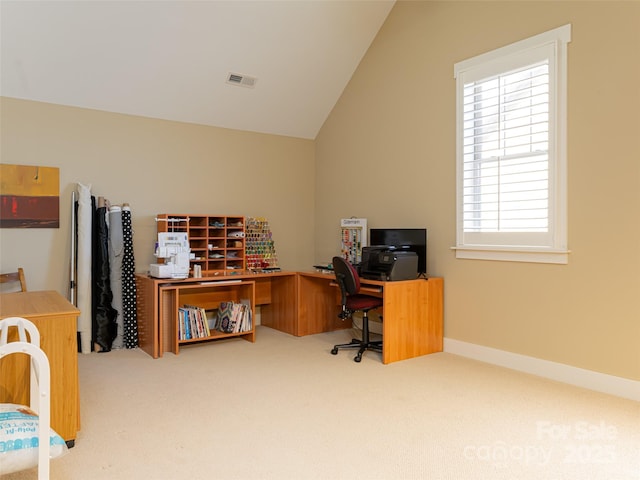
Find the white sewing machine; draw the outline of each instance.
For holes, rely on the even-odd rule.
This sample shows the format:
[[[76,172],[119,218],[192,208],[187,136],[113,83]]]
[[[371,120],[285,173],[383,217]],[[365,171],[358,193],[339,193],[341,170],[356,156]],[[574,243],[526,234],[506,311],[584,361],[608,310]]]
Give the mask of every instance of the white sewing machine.
[[[156,245],[155,256],[166,260],[161,264],[150,264],[150,275],[157,278],[187,278],[189,274],[190,261],[190,246],[186,232],[162,232],[158,234],[158,241]]]

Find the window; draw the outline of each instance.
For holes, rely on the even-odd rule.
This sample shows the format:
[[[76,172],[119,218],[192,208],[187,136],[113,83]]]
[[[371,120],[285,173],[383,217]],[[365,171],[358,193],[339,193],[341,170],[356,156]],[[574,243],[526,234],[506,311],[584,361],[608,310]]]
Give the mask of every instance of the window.
[[[454,68],[457,90],[457,244],[455,248],[457,258],[464,258],[552,263],[567,263],[566,158],[566,46],[570,39],[570,24],[456,64]]]

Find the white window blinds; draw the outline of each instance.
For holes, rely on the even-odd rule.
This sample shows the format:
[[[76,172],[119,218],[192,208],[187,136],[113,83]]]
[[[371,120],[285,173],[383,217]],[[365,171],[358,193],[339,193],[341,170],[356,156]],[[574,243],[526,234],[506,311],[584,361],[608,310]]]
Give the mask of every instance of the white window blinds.
[[[468,232],[547,232],[549,225],[549,67],[547,60],[541,64],[529,66],[503,75],[470,83],[464,84],[464,129],[463,188],[464,230]]]
[[[570,39],[570,25],[559,28],[458,63],[454,67],[457,84],[457,257],[566,263],[566,44]],[[495,252],[510,252],[545,253],[548,257],[520,255],[496,255]],[[493,252],[487,255],[476,253],[480,251]]]

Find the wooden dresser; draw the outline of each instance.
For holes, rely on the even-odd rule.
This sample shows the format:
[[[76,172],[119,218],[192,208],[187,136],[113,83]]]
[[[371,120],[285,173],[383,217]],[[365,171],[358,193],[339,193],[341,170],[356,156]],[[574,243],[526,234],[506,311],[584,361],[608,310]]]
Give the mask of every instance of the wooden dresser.
[[[23,292],[0,294],[0,319],[15,316],[26,318],[35,324],[41,335],[41,347],[47,356],[50,364],[51,378],[51,427],[66,441],[69,446],[73,446],[80,423],[77,339],[77,318],[80,311],[60,294],[54,291]],[[26,355],[18,354],[2,360],[0,364],[0,402],[5,403],[29,404],[29,363]]]

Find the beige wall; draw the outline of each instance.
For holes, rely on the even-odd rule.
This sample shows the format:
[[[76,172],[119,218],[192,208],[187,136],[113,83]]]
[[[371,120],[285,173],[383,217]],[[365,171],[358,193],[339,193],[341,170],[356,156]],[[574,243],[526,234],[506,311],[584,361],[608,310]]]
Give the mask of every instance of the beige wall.
[[[316,215],[317,259],[328,259],[335,251],[336,227],[341,217],[366,217],[370,227],[428,227],[428,272],[445,278],[445,337],[636,380],[640,379],[640,252],[638,248],[640,199],[640,73],[639,50],[640,2],[398,2],[316,139]],[[451,248],[455,243],[455,99],[453,63],[571,22],[573,39],[569,46],[568,164],[569,172],[569,264],[564,266],[520,263],[456,260]]]
[[[639,212],[640,208],[639,41],[640,4],[629,2],[398,2],[315,142],[156,120],[8,99],[0,100],[0,162],[45,165],[61,168],[61,227],[57,230],[0,230],[0,269],[26,268],[31,289],[51,288],[66,294],[69,258],[69,200],[76,182],[92,183],[94,192],[116,203],[129,202],[133,210],[137,270],[143,271],[152,260],[156,213],[214,213],[265,216],[271,221],[281,264],[285,269],[306,269],[314,262],[327,261],[339,251],[339,219],[352,216],[368,218],[370,227],[427,227],[429,231],[428,272],[445,277],[445,331],[446,337],[640,381],[640,301]],[[455,242],[455,106],[453,68],[455,62],[567,23],[573,24],[573,39],[569,46],[569,240],[572,253],[567,266],[456,260],[450,248]]]
[[[147,271],[149,263],[154,263],[153,248],[156,237],[155,215],[159,213],[215,214],[266,217],[271,225],[280,264],[285,269],[301,269],[313,264],[313,224],[314,191],[310,186],[314,175],[314,141],[157,120],[6,98],[2,98],[0,105],[0,162],[11,164],[54,166],[60,168],[60,229],[0,229],[0,266],[2,271],[9,271],[18,266],[25,268],[30,289],[53,289],[67,295],[69,271],[71,193],[79,183],[91,184],[94,196],[103,196],[115,204],[129,203],[132,209],[136,271]]]

